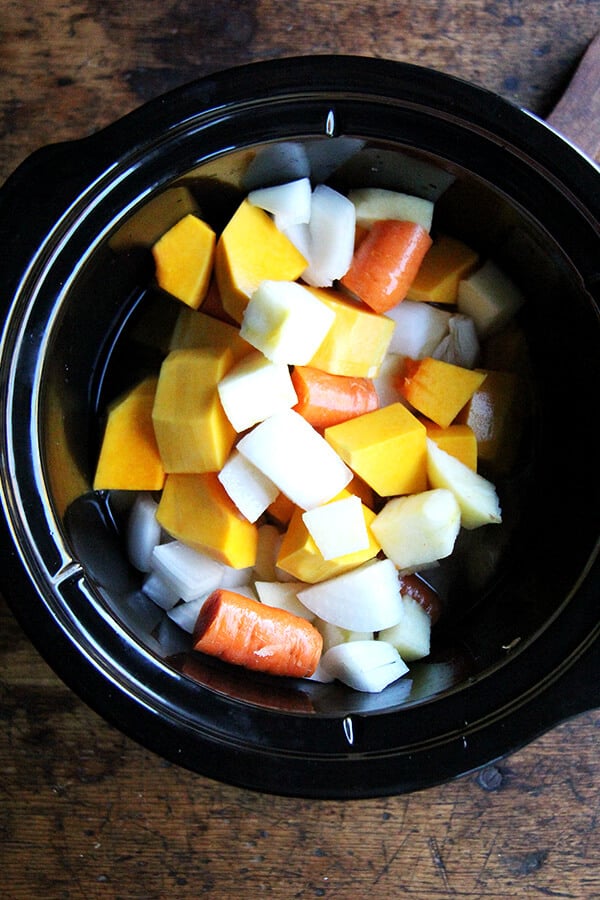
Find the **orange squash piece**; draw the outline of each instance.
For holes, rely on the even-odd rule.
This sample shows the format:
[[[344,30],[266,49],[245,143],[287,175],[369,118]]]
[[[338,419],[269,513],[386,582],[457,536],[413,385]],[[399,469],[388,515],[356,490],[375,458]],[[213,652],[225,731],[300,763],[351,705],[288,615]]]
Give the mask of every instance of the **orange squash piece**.
[[[173,537],[227,565],[237,568],[255,566],[259,530],[239,512],[218,479],[217,473],[195,474],[168,474],[157,510],[157,519],[163,528]]]
[[[204,222],[193,214],[188,214],[173,226],[153,245],[152,252],[155,264],[155,272],[158,286],[192,308],[197,309],[201,304],[207,292],[212,271],[216,239],[214,231]]]
[[[398,385],[400,391],[413,408],[444,429],[450,425],[486,377],[485,373],[468,369],[430,357],[418,360],[406,359],[403,374]]]
[[[469,275],[479,263],[479,256],[475,251],[461,241],[446,235],[440,235],[434,242],[426,254],[407,294],[407,299],[445,304],[457,304],[459,281]]]
[[[217,243],[215,258],[215,274],[224,309],[236,322],[241,323],[245,309],[251,296],[263,280],[296,281],[307,266],[307,261],[286,236],[276,226],[272,218],[263,210],[244,200],[226,225]]]
[[[156,377],[148,377],[111,404],[108,411],[108,416],[93,484],[94,490],[117,490],[154,491],[163,488],[165,475],[153,428],[152,413],[157,383]]]

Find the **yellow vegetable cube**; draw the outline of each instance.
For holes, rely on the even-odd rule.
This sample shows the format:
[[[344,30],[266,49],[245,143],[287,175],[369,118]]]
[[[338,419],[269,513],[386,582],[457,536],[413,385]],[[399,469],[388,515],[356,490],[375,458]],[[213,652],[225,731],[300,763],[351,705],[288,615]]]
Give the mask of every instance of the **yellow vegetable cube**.
[[[258,534],[257,527],[242,516],[228,496],[215,473],[197,474],[168,474],[157,510],[157,519],[166,532],[194,549],[208,554],[227,565],[237,568],[245,568],[255,565]]]
[[[214,231],[204,222],[194,215],[188,214],[167,231],[153,246],[152,251],[155,263],[157,284],[164,290],[177,298],[190,307],[196,309],[200,306],[207,292],[212,271],[216,239]]]
[[[477,471],[478,448],[475,433],[472,428],[465,424],[452,424],[444,429],[432,422],[426,422],[427,436],[433,440],[441,449],[458,459],[474,471]]]
[[[389,496],[419,492],[426,489],[426,427],[402,403],[394,403],[325,429],[324,436],[346,464],[381,496]]]
[[[478,264],[479,258],[475,251],[459,240],[442,234],[433,244],[425,256],[417,274],[407,294],[407,299],[434,303],[457,304],[459,282],[470,274]]]
[[[429,357],[419,360],[406,359],[403,379],[399,386],[402,394],[415,409],[440,426],[444,428],[451,424],[458,414],[485,379],[486,374]]]
[[[241,323],[244,311],[251,296],[263,280],[295,281],[306,268],[307,261],[286,236],[278,230],[272,218],[263,210],[244,199],[224,229],[217,243],[215,258],[215,273],[224,309],[236,321]]]
[[[335,313],[335,319],[319,348],[308,364],[312,367],[334,374],[372,378],[377,375],[391,341],[395,325],[393,320],[360,306],[335,290],[319,288],[310,288],[311,292]]]
[[[120,397],[109,408],[108,417],[93,484],[94,490],[121,490],[152,491],[161,489],[165,479],[165,474],[159,453],[152,422],[152,411],[157,383],[157,378],[149,377]]]
[[[303,520],[303,510],[296,507],[293,513],[279,551],[277,562],[278,567],[300,581],[308,583],[316,583],[355,568],[378,554],[380,548],[369,527],[375,517],[374,513],[363,504],[362,509],[369,540],[369,545],[366,549],[358,551],[330,560],[324,559]],[[351,497],[353,493],[346,489],[336,495],[335,500]]]
[[[228,456],[237,435],[225,414],[217,392],[217,384],[233,365],[231,349],[206,348],[174,350],[166,358],[161,366],[152,417],[157,441],[164,467],[166,472],[199,473],[220,470]]]

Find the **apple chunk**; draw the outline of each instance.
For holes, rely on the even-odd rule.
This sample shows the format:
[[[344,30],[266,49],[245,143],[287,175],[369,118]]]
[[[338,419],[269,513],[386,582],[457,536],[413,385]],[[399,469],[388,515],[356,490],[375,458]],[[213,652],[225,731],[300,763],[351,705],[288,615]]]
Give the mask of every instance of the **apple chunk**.
[[[491,482],[439,447],[428,437],[427,442],[427,471],[430,484],[435,488],[450,490],[455,497],[460,509],[461,526],[468,530],[471,530],[487,524],[496,524],[502,521],[501,511],[495,487]]]
[[[389,500],[370,525],[386,556],[400,569],[415,569],[449,556],[452,552],[460,527],[460,508],[452,492],[444,489],[434,489],[407,496],[395,497]]]

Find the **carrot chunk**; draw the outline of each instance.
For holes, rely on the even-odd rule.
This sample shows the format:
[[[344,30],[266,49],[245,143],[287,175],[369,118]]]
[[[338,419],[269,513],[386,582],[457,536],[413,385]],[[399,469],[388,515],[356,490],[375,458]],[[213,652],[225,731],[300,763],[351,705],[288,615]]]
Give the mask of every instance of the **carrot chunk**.
[[[276,675],[292,677],[306,677],[313,674],[318,664],[322,649],[322,637],[315,627],[306,620],[285,610],[266,605],[229,590],[217,589],[206,600],[199,615],[194,632],[194,649],[239,666]]]
[[[400,220],[380,220],[374,223],[369,233],[361,242],[355,251],[351,265],[341,280],[343,285],[377,313],[384,313],[404,299],[432,242],[430,235],[421,224]]]
[[[316,428],[321,429],[340,423],[378,408],[379,402],[374,383],[369,379],[365,378],[330,374],[316,368],[307,366],[296,366],[292,373],[292,381],[299,400],[294,409]]]

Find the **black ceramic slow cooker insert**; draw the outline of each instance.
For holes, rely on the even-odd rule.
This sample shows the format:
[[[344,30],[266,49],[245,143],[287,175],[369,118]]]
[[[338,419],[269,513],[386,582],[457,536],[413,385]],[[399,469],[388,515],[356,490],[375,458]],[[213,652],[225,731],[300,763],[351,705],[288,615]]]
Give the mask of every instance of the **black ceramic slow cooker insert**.
[[[600,354],[600,177],[598,168],[541,121],[483,89],[420,67],[367,58],[318,56],[253,64],[207,77],[157,99],[89,139],[44,148],[26,160],[0,191],[0,270],[4,324],[0,352],[0,455],[2,591],[32,642],[67,684],[115,726],[167,759],[211,777],[246,787],[290,795],[349,798],[398,793],[437,784],[502,757],[567,717],[598,704],[598,477],[595,416]],[[313,177],[341,189],[370,185],[414,192],[435,200],[434,226],[463,239],[508,271],[528,297],[518,321],[526,340],[532,395],[521,464],[497,485],[506,516],[502,528],[470,537],[440,577],[447,604],[429,658],[413,666],[409,676],[377,694],[359,694],[337,684],[279,681],[209,662],[173,639],[162,645],[156,637],[161,612],[152,608],[123,552],[121,499],[90,491],[106,405],[129,380],[159,364],[162,340],[145,340],[160,302],[165,324],[174,311],[154,293],[148,242],[133,236],[141,209],[175,187],[186,187],[216,229],[222,227],[246,190],[280,176],[299,145],[311,161]],[[283,169],[253,164],[260,159],[279,159]],[[151,227],[159,234],[163,224],[159,211]]]

